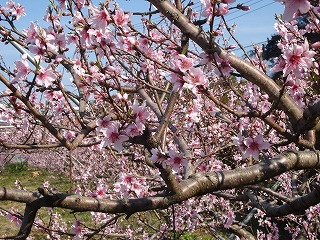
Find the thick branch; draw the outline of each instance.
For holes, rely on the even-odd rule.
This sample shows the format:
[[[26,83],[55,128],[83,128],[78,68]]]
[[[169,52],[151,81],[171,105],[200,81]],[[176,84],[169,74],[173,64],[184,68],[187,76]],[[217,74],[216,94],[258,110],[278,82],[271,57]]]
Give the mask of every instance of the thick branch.
[[[220,190],[236,188],[254,184],[276,176],[287,171],[305,169],[316,169],[320,168],[320,152],[305,151],[303,152],[287,152],[269,161],[263,162],[244,169],[239,169],[209,173],[198,173],[193,175],[188,179],[183,181],[179,184],[180,190],[172,195],[168,191],[158,195],[138,199],[112,200],[98,199],[76,195],[64,194],[42,194],[15,189],[9,189],[4,187],[0,187],[0,200],[8,200],[26,203],[27,205],[22,225],[19,234],[22,239],[26,238],[30,231],[33,220],[38,209],[42,207],[58,207],[68,209],[75,211],[89,211],[109,213],[123,213],[130,215],[136,212],[167,208],[172,205],[196,196],[201,196],[205,194]],[[260,202],[259,205],[271,216],[282,216],[293,213],[299,212],[319,203],[320,199],[320,187],[316,186],[312,192],[302,197],[293,200],[279,207],[274,206],[267,202]]]
[[[138,199],[118,200],[112,200],[98,199],[76,195],[64,194],[55,194],[52,196],[45,196],[46,201],[42,201],[44,207],[59,207],[69,209],[76,211],[91,211],[109,213],[125,213],[129,215],[136,212],[167,208],[173,204],[179,203],[195,196],[201,196],[205,194],[220,190],[232,189],[254,184],[279,175],[287,171],[305,169],[320,169],[320,152],[305,151],[303,152],[286,152],[279,156],[268,161],[257,164],[244,169],[239,169],[209,173],[199,173],[192,175],[189,179],[183,180],[180,184],[181,191],[180,194],[170,195],[170,193],[163,193],[158,195]],[[0,187],[0,200],[9,200],[28,204],[40,199],[44,198],[38,193]],[[320,202],[320,197],[309,200],[303,199],[305,209]],[[313,192],[309,194],[320,194]],[[292,213],[296,209],[291,209]],[[287,210],[286,214],[291,213]]]
[[[64,146],[60,143],[46,144],[10,144],[0,143],[0,145],[1,145],[8,149],[22,149],[26,150],[39,149],[47,149],[63,147]]]
[[[39,201],[43,200],[41,199],[39,199],[31,203],[26,204],[26,206],[22,223],[18,234],[18,238],[21,239],[26,239],[30,233],[31,231],[32,226],[36,217],[37,212],[42,206],[42,205]]]
[[[241,238],[242,239],[253,240],[257,239],[251,234],[253,233],[251,233],[242,227],[238,225],[234,224],[232,225],[231,225],[229,230]]]
[[[320,120],[320,110],[319,112],[320,106],[320,101],[317,101],[317,102],[308,106],[305,110],[303,114],[303,118],[297,123],[297,131],[300,132],[304,132],[311,129],[315,129],[319,131],[320,127],[319,118]]]
[[[273,204],[267,201],[263,201],[259,198],[258,197],[259,201],[255,206],[255,207],[259,208],[265,212],[267,216],[272,216],[270,217],[279,216],[285,216],[292,213],[297,213],[301,214],[302,213],[311,206],[313,206],[319,203],[320,201],[320,186],[316,184],[316,187],[309,193],[301,197],[298,197],[294,199],[289,202],[282,205],[279,205]]]

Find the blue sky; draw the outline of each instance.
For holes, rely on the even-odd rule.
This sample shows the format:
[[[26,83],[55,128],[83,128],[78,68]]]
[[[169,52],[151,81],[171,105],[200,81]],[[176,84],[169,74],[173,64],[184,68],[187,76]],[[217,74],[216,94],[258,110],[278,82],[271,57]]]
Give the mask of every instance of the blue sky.
[[[238,10],[232,10],[226,17],[227,20],[230,20],[230,24],[237,22],[237,26],[235,35],[239,40],[243,46],[250,46],[252,42],[256,43],[263,42],[275,32],[273,25],[276,21],[275,18],[275,14],[283,13],[284,6],[274,0],[244,0],[240,1],[238,0],[230,6],[242,3],[251,7],[250,11],[246,12]],[[144,0],[119,0],[119,5],[123,7],[124,10],[131,11],[139,11],[143,10],[148,9],[149,3]],[[201,9],[201,3],[194,4],[199,12]]]
[[[272,0],[245,0],[241,1],[237,0],[232,6],[234,6],[239,3],[242,3],[251,7],[250,11],[246,12],[238,10],[231,11],[226,17],[230,24],[237,23],[235,35],[242,44],[244,46],[250,46],[252,42],[257,43],[263,42],[275,32],[273,25],[275,22],[275,14],[283,13],[283,6],[279,3]],[[28,27],[30,21],[38,21],[41,26],[42,19],[44,15],[46,7],[50,0],[15,0],[15,2],[20,2],[26,9],[27,16],[23,17],[21,21],[17,24],[19,29],[23,29]],[[148,2],[144,0],[118,0],[119,5],[126,11],[147,11],[149,6]],[[7,49],[1,53],[4,56],[13,54],[15,50],[13,49]],[[198,2],[195,6],[197,10],[201,10],[201,6]],[[0,1],[0,4],[3,4],[7,1]]]

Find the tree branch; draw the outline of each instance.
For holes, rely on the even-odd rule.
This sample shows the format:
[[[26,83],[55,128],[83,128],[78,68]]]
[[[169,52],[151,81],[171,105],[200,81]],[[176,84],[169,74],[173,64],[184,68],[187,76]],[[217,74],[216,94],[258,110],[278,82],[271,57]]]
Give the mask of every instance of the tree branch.
[[[273,204],[267,201],[262,201],[260,197],[258,197],[258,201],[255,205],[254,203],[253,205],[258,208],[265,212],[267,216],[275,217],[284,216],[285,216],[292,213],[296,213],[300,214],[302,213],[311,206],[313,206],[319,203],[320,201],[320,186],[317,184],[313,190],[309,193],[301,197],[294,198],[294,199],[289,202],[279,206],[280,205]]]
[[[179,194],[174,194],[166,192],[153,196],[136,199],[117,200],[97,199],[78,195],[64,194],[61,193],[43,196],[36,192],[23,191],[23,190],[0,187],[0,200],[8,200],[30,204],[36,202],[38,207],[58,207],[68,209],[75,211],[89,211],[109,213],[123,213],[130,215],[136,212],[167,208],[173,204],[180,203],[190,198],[221,190],[239,188],[269,179],[291,170],[310,169],[320,169],[320,151],[310,152],[312,151],[296,152],[291,152],[287,152],[275,158],[249,167],[244,169],[238,169],[209,173],[197,173],[179,183],[181,190]],[[320,187],[317,185],[313,191],[305,196],[295,199],[291,203],[278,207],[269,206],[266,202],[264,208],[269,216],[283,216],[297,211],[304,210],[311,206],[318,204],[320,200]]]
[[[21,100],[30,111],[32,115],[42,123],[50,133],[64,145],[67,149],[71,149],[71,144],[44,116],[35,108],[29,100],[20,93],[16,87],[12,84],[1,74],[0,75],[0,81],[6,85],[12,92],[14,96]]]
[[[262,72],[250,64],[234,55],[228,53],[217,44],[215,42],[211,43],[208,40],[205,34],[202,30],[197,28],[188,18],[172,5],[169,1],[153,0],[149,0],[155,7],[175,25],[184,33],[188,36],[197,44],[208,54],[217,53],[221,57],[225,57],[229,60],[232,67],[236,69],[244,78],[253,83],[257,85],[269,95],[274,102],[280,99],[279,105],[282,110],[287,114],[290,120],[293,125],[299,120],[303,117],[303,113],[300,107],[295,103],[291,97],[285,94],[281,96],[281,88],[270,78]]]

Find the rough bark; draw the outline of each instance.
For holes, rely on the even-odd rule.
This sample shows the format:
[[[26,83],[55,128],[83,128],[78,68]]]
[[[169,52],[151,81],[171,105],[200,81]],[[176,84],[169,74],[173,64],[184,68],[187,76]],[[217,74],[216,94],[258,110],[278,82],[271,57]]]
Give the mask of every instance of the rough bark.
[[[291,170],[310,169],[320,169],[320,151],[306,151],[298,152],[288,151],[271,160],[262,162],[244,169],[236,169],[232,170],[203,173],[197,173],[179,183],[180,190],[178,195],[167,191],[157,195],[136,199],[128,199],[116,200],[98,199],[78,195],[64,194],[48,194],[42,189],[37,192],[32,192],[15,189],[0,187],[0,200],[9,200],[17,202],[22,202],[27,204],[23,223],[19,232],[20,236],[26,236],[30,233],[33,220],[37,210],[42,207],[58,207],[68,209],[75,211],[89,211],[109,213],[123,213],[130,215],[136,212],[167,208],[174,204],[179,203],[196,196],[200,196],[220,190],[239,188],[269,179]],[[296,212],[300,213],[311,206],[318,204],[320,200],[319,186],[313,192],[282,206],[274,206],[270,207],[265,202],[265,208],[269,207],[269,213],[273,216],[281,216]]]

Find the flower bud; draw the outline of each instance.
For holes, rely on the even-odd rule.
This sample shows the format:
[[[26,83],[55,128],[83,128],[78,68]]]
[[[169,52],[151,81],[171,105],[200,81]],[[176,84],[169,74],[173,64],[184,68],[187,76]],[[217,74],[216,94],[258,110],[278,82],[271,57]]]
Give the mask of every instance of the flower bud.
[[[250,6],[243,6],[243,4],[238,4],[236,8],[244,11],[249,11],[250,10]]]

